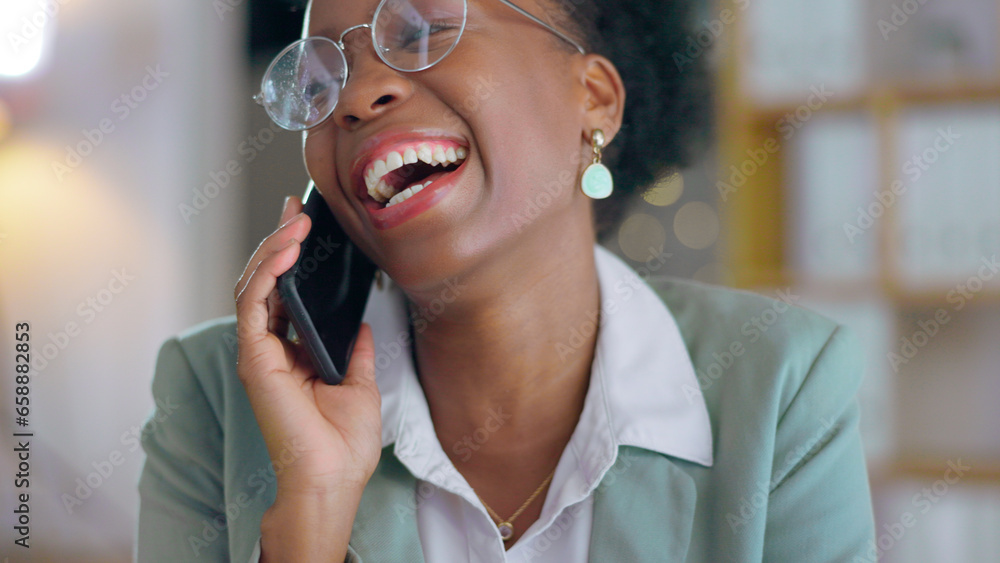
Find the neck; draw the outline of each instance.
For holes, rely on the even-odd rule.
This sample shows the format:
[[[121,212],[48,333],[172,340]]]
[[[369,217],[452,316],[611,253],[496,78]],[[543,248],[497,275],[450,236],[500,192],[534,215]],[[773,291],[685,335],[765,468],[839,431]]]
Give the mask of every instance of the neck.
[[[589,237],[564,232],[556,238],[546,237],[536,245],[519,243],[516,250],[477,268],[475,272],[448,281],[455,299],[441,307],[446,294],[410,296],[411,308],[423,309],[424,324],[414,323],[414,341],[417,371],[442,448],[460,470],[478,468],[500,472],[529,463],[529,473],[547,474],[556,464],[579,419],[588,385],[597,331],[591,329],[593,312],[599,309],[599,287],[594,260],[593,233],[588,229]],[[584,334],[583,342],[571,338],[571,334]]]

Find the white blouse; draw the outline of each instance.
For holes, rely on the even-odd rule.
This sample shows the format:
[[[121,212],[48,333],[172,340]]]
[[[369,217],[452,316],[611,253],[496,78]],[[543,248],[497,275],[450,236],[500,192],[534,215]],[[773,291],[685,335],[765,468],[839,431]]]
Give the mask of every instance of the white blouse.
[[[619,445],[632,445],[708,466],[712,465],[712,441],[708,414],[690,358],[675,320],[661,300],[626,263],[599,245],[594,246],[601,297],[600,327],[582,326],[579,331],[599,330],[589,386],[580,420],[561,456],[547,494],[540,516],[507,551],[496,525],[472,489],[447,457],[434,431],[427,403],[412,364],[406,310],[401,291],[393,286],[373,290],[364,317],[372,327],[376,346],[376,375],[382,398],[382,447],[395,443],[393,452],[418,481],[413,506],[390,508],[404,517],[416,517],[424,558],[429,563],[466,561],[478,563],[559,563],[587,561],[593,513],[593,492],[617,458]],[[501,424],[507,415],[502,412],[484,413],[484,432]],[[556,354],[574,353],[570,333],[564,346],[552,350]],[[638,269],[646,275],[659,264],[654,262]],[[456,444],[454,452],[463,455],[465,447],[474,456],[466,444]],[[259,560],[259,539],[250,563]]]

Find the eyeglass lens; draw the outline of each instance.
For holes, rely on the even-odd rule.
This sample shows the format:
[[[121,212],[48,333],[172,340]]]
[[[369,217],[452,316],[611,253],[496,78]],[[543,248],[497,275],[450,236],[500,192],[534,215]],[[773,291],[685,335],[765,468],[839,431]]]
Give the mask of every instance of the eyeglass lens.
[[[347,65],[345,55],[332,40],[324,37],[311,37],[296,42],[280,54],[271,65],[262,82],[263,104],[272,118],[281,127],[292,130],[305,130],[325,120],[334,109],[347,76]],[[423,70],[439,62],[453,50],[462,35],[466,19],[466,2],[462,0],[383,0],[375,14],[373,34],[378,55],[385,63],[396,70],[410,72]]]

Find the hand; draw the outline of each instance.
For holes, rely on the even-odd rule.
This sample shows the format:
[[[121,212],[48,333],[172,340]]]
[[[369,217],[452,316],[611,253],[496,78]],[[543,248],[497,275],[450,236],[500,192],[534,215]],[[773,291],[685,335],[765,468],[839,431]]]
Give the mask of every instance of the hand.
[[[300,250],[299,241],[304,239],[311,226],[311,218],[301,212],[302,203],[296,196],[287,199],[280,221],[281,227],[261,242],[235,287],[238,348],[237,373],[244,386],[263,435],[277,475],[278,502],[283,499],[287,507],[297,498],[348,492],[360,494],[378,463],[381,451],[381,399],[374,375],[374,347],[370,326],[362,324],[344,381],[338,386],[327,385],[318,377],[303,346],[285,339],[288,321],[276,287],[277,277],[294,265]]]

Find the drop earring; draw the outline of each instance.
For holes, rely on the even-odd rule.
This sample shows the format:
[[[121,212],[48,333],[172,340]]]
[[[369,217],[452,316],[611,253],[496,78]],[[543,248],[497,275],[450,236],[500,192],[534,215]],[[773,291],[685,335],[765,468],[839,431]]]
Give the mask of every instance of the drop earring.
[[[584,172],[581,183],[581,187],[584,194],[593,199],[602,199],[608,197],[613,192],[613,180],[610,171],[601,161],[601,154],[605,141],[604,132],[600,129],[594,129],[591,135],[593,150],[593,161]]]

